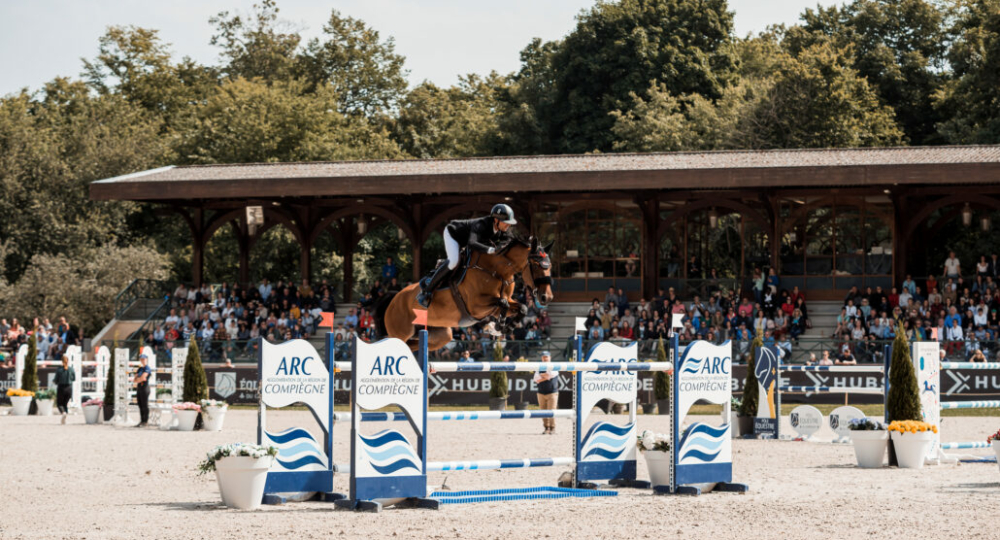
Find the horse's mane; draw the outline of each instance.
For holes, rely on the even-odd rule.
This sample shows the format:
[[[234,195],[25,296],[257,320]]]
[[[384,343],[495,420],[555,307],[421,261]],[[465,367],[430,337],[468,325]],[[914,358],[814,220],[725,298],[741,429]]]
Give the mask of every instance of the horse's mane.
[[[507,245],[498,254],[505,255],[516,244],[521,246],[530,248],[531,246],[530,242],[522,238],[515,235]]]

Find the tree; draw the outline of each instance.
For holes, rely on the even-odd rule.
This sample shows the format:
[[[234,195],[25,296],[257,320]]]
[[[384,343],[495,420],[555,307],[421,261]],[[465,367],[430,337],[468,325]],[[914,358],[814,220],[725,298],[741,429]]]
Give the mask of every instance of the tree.
[[[201,361],[196,337],[192,336],[188,345],[189,349],[187,358],[184,369],[184,381],[182,402],[187,402],[198,403],[204,399],[208,399],[209,393],[207,377]]]
[[[415,88],[403,99],[393,129],[393,137],[409,155],[419,158],[445,158],[493,155],[499,144],[497,140],[500,128],[499,95],[507,84],[504,78],[494,72],[485,78],[475,75],[463,76],[458,85],[444,90],[431,83],[425,82]]]
[[[492,371],[490,374],[490,380],[491,384],[490,391],[490,397],[496,399],[505,399],[509,396],[507,372],[502,371]],[[503,349],[500,344],[500,340],[495,340],[493,350],[493,362],[498,363],[503,362]]]
[[[337,97],[329,87],[318,88],[315,93],[305,93],[305,83],[298,81],[278,81],[271,84],[239,78],[224,82],[204,104],[198,106],[192,121],[185,129],[178,146],[182,161],[189,163],[226,163],[376,159],[401,157],[401,152],[386,130],[373,126],[363,119],[345,116],[338,112]]]
[[[406,92],[408,72],[404,69],[405,58],[395,52],[395,43],[392,37],[381,41],[379,33],[360,20],[345,16],[336,10],[332,10],[330,17],[323,27],[324,41],[317,38],[310,41],[298,59],[295,72],[306,79],[314,88],[329,84],[337,95],[340,105],[337,109],[344,114],[358,114],[368,117],[386,114],[393,109]]]
[[[892,107],[905,137],[911,144],[918,145],[940,142],[935,124],[941,120],[940,112],[933,108],[934,98],[948,78],[944,66],[948,40],[945,22],[949,12],[939,3],[927,0],[854,0],[844,5],[826,8],[808,9],[802,14],[803,24],[788,29],[784,41],[789,51],[795,55],[817,44],[827,43],[840,50],[851,49],[854,54],[850,66],[873,87],[883,104]]]
[[[632,94],[644,96],[652,81],[659,81],[674,95],[697,94],[713,100],[719,97],[723,88],[733,75],[736,60],[731,47],[732,17],[724,0],[623,0],[619,2],[602,2],[579,16],[576,28],[560,43],[549,49],[533,42],[528,57],[534,67],[542,68],[534,77],[540,77],[539,83],[527,85],[547,91],[532,96],[536,101],[527,103],[532,107],[546,137],[557,152],[577,153],[612,150],[611,126],[615,120],[609,114],[628,105]]]
[[[274,0],[262,0],[261,4],[254,4],[251,13],[242,16],[223,11],[208,21],[216,27],[210,43],[222,49],[221,56],[226,63],[222,71],[231,78],[260,78],[266,81],[288,80],[292,75],[296,52],[302,37],[286,22],[278,18],[279,10]]]
[[[742,402],[738,414],[745,417],[752,417],[757,415],[759,403],[759,384],[756,376],[754,367],[758,350],[764,346],[761,336],[758,335],[752,340],[750,353],[747,359],[747,373],[744,381]]]
[[[888,377],[890,386],[887,398],[887,417],[888,421],[923,420],[920,398],[920,392],[915,369],[911,360],[909,345],[903,325],[899,323],[896,331],[896,335],[892,347],[892,355]]]
[[[967,0],[960,3],[961,7],[953,29],[955,40],[948,54],[948,59],[954,73],[954,78],[940,94],[937,105],[944,119],[938,128],[949,143],[964,144],[995,144],[1000,142],[1000,0]]]
[[[670,398],[671,388],[670,374],[664,371],[658,371],[654,373],[654,392],[657,400],[666,400]],[[657,362],[668,362],[668,357],[666,348],[662,336],[659,339],[657,354]],[[660,410],[659,415],[667,414],[667,412]]]
[[[38,392],[37,355],[37,340],[36,333],[37,329],[36,327],[28,339],[28,348],[25,360],[20,383],[22,390],[30,392]]]

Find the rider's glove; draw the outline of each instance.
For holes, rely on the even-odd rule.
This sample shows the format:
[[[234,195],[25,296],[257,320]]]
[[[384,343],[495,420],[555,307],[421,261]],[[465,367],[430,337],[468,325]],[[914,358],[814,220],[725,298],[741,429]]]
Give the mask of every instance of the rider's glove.
[[[496,248],[494,247],[489,247],[487,250],[487,254],[488,254],[492,255],[496,253]]]

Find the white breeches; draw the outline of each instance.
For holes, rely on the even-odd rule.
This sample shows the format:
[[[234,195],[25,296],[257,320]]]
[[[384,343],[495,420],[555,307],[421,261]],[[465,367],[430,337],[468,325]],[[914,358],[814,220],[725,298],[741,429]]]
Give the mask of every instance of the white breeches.
[[[447,228],[444,229],[443,236],[444,244],[447,257],[449,270],[455,269],[459,263],[460,259],[460,247],[457,241],[452,238]]]

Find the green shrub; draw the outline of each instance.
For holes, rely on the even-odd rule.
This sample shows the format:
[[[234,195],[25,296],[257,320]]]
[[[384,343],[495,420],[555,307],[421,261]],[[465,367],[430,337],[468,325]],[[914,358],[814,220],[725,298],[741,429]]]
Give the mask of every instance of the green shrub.
[[[38,388],[37,371],[37,343],[35,334],[33,332],[28,341],[28,349],[25,360],[24,368],[21,380],[21,389],[26,391],[37,392]]]
[[[755,373],[755,360],[758,349],[763,347],[763,342],[761,336],[756,336],[751,343],[751,348],[749,357],[747,360],[747,372],[744,384],[742,400],[738,416],[756,416],[758,411],[759,391],[759,385]]]
[[[889,376],[890,387],[887,399],[887,411],[888,421],[922,420],[919,386],[911,358],[909,345],[902,324],[899,324],[896,332],[896,336],[892,346],[892,355]]]
[[[492,371],[490,375],[490,380],[491,384],[490,393],[490,398],[507,398],[509,394],[508,391],[508,378],[506,372],[498,371]],[[493,362],[500,363],[503,359],[503,350],[500,345],[499,341],[495,341],[493,351]]]
[[[665,400],[670,398],[671,385],[670,374],[666,372],[654,372],[654,392],[657,400]],[[660,337],[658,345],[657,362],[668,362],[667,350],[662,337]]]
[[[208,391],[207,376],[201,362],[196,338],[193,335],[189,344],[189,349],[184,371],[184,381],[182,402],[189,402],[198,403],[203,399],[208,399],[209,395]]]

